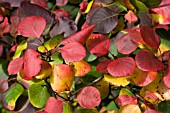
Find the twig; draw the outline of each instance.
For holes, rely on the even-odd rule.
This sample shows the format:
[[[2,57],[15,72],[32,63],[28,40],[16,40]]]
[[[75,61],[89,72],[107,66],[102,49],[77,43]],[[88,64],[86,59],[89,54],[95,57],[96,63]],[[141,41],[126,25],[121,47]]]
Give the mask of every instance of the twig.
[[[81,15],[81,10],[79,10],[76,17],[75,22],[76,26],[77,25],[80,19]]]
[[[103,74],[102,76],[98,78],[92,82],[85,86],[91,86],[102,80],[104,78]],[[85,87],[81,88],[75,91],[70,94],[70,97],[74,96],[76,94],[81,91],[81,90]]]

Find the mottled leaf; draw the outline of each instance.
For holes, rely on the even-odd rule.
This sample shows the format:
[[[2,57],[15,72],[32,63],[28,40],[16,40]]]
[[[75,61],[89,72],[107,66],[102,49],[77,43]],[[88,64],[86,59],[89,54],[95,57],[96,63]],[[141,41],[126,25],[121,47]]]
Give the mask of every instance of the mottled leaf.
[[[141,69],[136,68],[136,69],[132,76],[131,77],[133,78],[131,78],[134,83],[140,86],[146,86],[150,83],[155,80],[157,76],[157,72],[153,72],[149,71],[150,72],[139,70]]]
[[[104,7],[94,7],[96,8],[92,8],[89,13],[88,13],[86,17],[86,21],[88,25],[95,25],[94,33],[95,32],[104,33],[108,33],[113,30],[116,26],[118,22],[118,19],[116,15],[113,11],[108,8]]]
[[[19,57],[21,58],[17,58],[11,61],[8,66],[8,71],[9,75],[16,74],[22,69],[23,65],[23,57]]]
[[[97,88],[96,88],[92,86],[87,86],[85,87],[78,93],[77,100],[81,107],[86,108],[93,108],[99,105],[101,101],[100,94],[100,93]]]
[[[166,87],[170,89],[170,59],[168,62],[168,68],[163,77],[163,80],[166,86]]]
[[[95,26],[93,25],[90,26],[76,33],[65,39],[59,44],[64,45],[65,45],[71,42],[78,42],[82,44],[84,44],[85,43],[87,38],[89,37],[93,30]]]
[[[59,64],[55,66],[54,67],[53,72],[51,76],[50,77],[50,83],[53,90],[58,93],[62,93],[61,92],[70,90],[70,88],[71,88],[74,77],[72,68],[69,66],[65,64]]]
[[[138,105],[129,104],[129,105],[124,106],[119,109],[118,112],[119,113],[142,113]]]
[[[4,106],[6,108],[10,110],[14,110],[16,103],[17,100],[22,93],[23,93],[24,89],[25,88],[21,87],[23,86],[17,83],[15,84],[14,84],[6,91],[8,92],[3,93],[2,98],[2,103]]]
[[[134,59],[130,57],[122,57],[124,58],[119,58],[115,60],[114,60],[110,63],[109,64],[107,68],[108,72],[113,76],[115,77],[119,77],[128,76],[132,74],[135,70],[136,65]]]
[[[124,105],[132,104],[137,105],[138,104],[137,101],[137,97],[135,96],[121,95],[119,95],[116,99],[116,100],[120,106],[126,106]]]
[[[91,71],[91,67],[90,64],[89,64],[83,60],[77,62],[73,62],[72,64],[74,68],[73,69],[73,70],[75,74],[75,76],[81,77],[86,75],[84,74],[86,74]]]
[[[48,113],[62,113],[63,109],[63,104],[61,100],[57,99],[54,97],[50,97],[47,102],[44,110],[45,111]]]
[[[40,58],[40,54],[34,50],[30,49],[28,49],[25,54],[23,59],[24,63],[23,71],[24,75],[22,78],[27,80],[31,80],[33,78],[31,77],[37,76],[41,69],[42,61]]]
[[[47,101],[50,96],[50,92],[49,94],[48,89],[45,85],[45,82],[41,81],[43,82],[36,83],[31,85],[28,91],[28,96],[30,101],[33,106],[37,108],[41,108],[45,107]]]
[[[40,37],[46,26],[46,22],[44,18],[40,16],[29,16],[31,17],[27,17],[22,20],[19,24],[18,27],[18,33],[23,36],[28,37],[40,38]]]
[[[136,54],[135,58],[136,62],[136,64],[138,67],[140,69],[144,71],[154,71],[154,72],[163,70],[165,67],[161,61],[149,51],[147,50],[141,50]]]
[[[74,62],[79,61],[86,57],[86,50],[85,49],[80,43],[76,42],[71,42],[73,43],[69,43],[64,46],[61,50],[61,54],[64,59],[65,60],[70,62]]]
[[[30,0],[30,3],[32,3],[40,6],[44,8],[47,8],[47,4],[48,5],[46,0]]]
[[[67,4],[68,0],[56,0],[56,5],[61,6],[63,6]]]

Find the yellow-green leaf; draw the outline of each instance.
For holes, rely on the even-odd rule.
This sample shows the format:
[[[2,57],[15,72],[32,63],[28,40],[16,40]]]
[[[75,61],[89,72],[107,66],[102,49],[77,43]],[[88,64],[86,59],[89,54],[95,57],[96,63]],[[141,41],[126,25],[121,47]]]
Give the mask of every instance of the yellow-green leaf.
[[[109,83],[103,79],[99,82],[97,84],[96,82],[96,87],[99,91],[100,93],[101,99],[103,99],[107,97],[109,93]]]
[[[27,47],[27,42],[28,41],[24,40],[17,46],[15,53],[13,57],[13,59],[19,58],[23,50],[25,50]]]

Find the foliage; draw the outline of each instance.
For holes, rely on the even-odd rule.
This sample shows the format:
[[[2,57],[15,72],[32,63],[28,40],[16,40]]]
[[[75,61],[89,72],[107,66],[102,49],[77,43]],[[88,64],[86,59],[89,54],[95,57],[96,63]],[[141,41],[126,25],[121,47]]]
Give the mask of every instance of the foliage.
[[[63,113],[107,113],[111,112],[118,113],[169,113],[170,89],[170,34],[169,30],[170,18],[170,0],[54,0],[1,0],[0,3],[0,98],[1,102],[0,107],[0,112],[10,112]]]

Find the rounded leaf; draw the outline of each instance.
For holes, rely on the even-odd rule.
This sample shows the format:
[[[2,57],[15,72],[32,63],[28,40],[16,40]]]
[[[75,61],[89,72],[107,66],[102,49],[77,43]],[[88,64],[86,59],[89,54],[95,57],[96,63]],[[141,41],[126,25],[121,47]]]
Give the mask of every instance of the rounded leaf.
[[[95,107],[99,105],[101,101],[100,94],[99,90],[96,88],[92,86],[86,86],[88,87],[84,87],[79,93],[77,97],[77,100],[81,107],[85,108],[89,108],[90,109]]]
[[[136,63],[139,69],[143,70],[144,71],[154,71],[154,72],[163,70],[165,67],[161,61],[149,51],[147,50],[142,50],[138,52],[135,57]]]
[[[119,39],[118,40],[116,43],[117,48],[120,53],[125,54],[129,54],[133,52],[133,51],[137,49],[138,45],[136,42],[132,41],[132,39],[131,39],[129,34],[125,34],[124,36]]]
[[[61,6],[63,6],[67,4],[68,0],[56,0],[56,5]]]
[[[61,50],[61,54],[64,59],[65,60],[70,62],[74,62],[79,61],[86,57],[86,51],[84,47],[80,43],[76,42],[71,42],[73,43],[69,43],[64,46]]]
[[[110,63],[109,64],[107,68],[108,72],[113,76],[115,77],[119,77],[128,76],[132,74],[135,70],[136,65],[134,59],[130,57],[122,57],[124,58],[119,58],[115,60],[114,60]]]
[[[137,105],[138,104],[137,101],[137,97],[135,96],[124,95],[126,94],[122,95],[119,95],[117,99],[116,97],[116,100],[120,106],[124,106],[129,104],[133,104]]]
[[[22,69],[23,65],[23,57],[19,58],[17,58],[11,61],[8,66],[8,71],[9,75],[16,74]]]
[[[102,61],[97,65],[96,70],[96,71],[101,72],[107,72],[107,68],[108,64],[113,60],[107,59]]]
[[[27,17],[22,20],[19,24],[18,27],[18,33],[23,36],[28,37],[40,38],[40,36],[44,30],[46,26],[46,21],[43,17],[39,16],[29,16],[31,17]]]
[[[138,19],[136,15],[135,15],[130,9],[126,15],[125,13],[125,19],[130,23],[138,21]]]
[[[142,113],[138,105],[129,104],[129,105],[124,106],[119,109],[118,112],[119,113]]]
[[[59,64],[55,66],[54,67],[53,72],[51,76],[50,77],[50,83],[53,90],[58,93],[65,91],[71,90],[69,89],[71,88],[74,77],[72,68],[68,65],[64,64]]]
[[[44,110],[45,111],[48,113],[62,113],[63,109],[63,105],[62,101],[57,99],[54,97],[50,97],[47,102],[45,107]]]
[[[111,43],[110,44],[110,40],[105,36],[101,34],[91,34],[89,38],[88,38],[86,42],[86,46],[87,48],[90,52],[91,53],[97,56],[102,56],[109,52]]]

